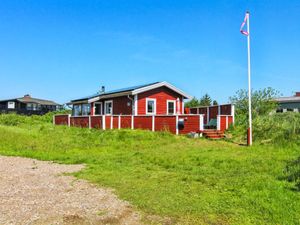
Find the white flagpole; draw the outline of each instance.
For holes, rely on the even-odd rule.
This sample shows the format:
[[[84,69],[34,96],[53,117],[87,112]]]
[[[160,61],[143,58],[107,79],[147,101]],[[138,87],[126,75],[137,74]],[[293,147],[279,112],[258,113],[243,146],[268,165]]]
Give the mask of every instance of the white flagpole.
[[[252,117],[251,100],[251,79],[250,54],[250,17],[250,13],[248,12],[246,12],[247,16],[247,28],[248,36],[247,34],[248,52],[248,93],[249,111],[249,131],[248,135],[249,140],[248,141],[248,145],[251,146],[252,144]]]

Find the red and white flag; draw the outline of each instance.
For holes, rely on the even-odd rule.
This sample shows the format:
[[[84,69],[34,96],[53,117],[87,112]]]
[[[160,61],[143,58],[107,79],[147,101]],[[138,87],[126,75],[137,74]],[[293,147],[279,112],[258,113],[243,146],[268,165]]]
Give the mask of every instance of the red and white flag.
[[[248,19],[249,13],[247,12],[244,19],[243,23],[241,24],[240,31],[242,34],[248,36],[249,34],[248,30],[244,30],[244,26],[246,25]]]

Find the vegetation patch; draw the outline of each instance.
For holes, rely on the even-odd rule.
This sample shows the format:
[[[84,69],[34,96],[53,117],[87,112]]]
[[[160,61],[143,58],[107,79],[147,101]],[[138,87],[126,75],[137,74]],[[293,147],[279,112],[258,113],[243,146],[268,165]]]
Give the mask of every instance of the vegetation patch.
[[[293,145],[288,146],[268,144],[256,144],[250,148],[223,141],[211,141],[204,139],[191,139],[181,136],[177,136],[164,132],[153,132],[138,130],[110,130],[104,131],[61,126],[53,126],[49,121],[42,117],[25,117],[14,115],[0,115],[0,154],[28,157],[44,160],[51,160],[62,163],[71,164],[87,164],[86,169],[74,174],[76,177],[85,179],[102,186],[113,188],[120,198],[127,200],[147,215],[157,215],[180,224],[297,224],[300,220],[300,192],[294,190],[297,179],[280,179],[295,171],[291,166],[287,169],[287,164],[300,156],[299,146]]]
[[[286,167],[286,176],[285,178],[290,182],[296,183],[295,184],[295,189],[296,191],[300,191],[300,157],[295,160],[290,161]]]

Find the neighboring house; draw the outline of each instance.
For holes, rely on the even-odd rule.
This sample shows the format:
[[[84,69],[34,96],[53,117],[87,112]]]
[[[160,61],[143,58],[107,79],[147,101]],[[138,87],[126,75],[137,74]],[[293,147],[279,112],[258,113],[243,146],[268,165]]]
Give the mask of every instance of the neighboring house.
[[[33,98],[28,94],[23,97],[12,99],[4,100],[0,100],[0,113],[16,112],[16,113],[29,115],[34,114],[41,115],[51,111],[55,111],[61,108],[61,105],[52,101],[34,98]]]
[[[191,97],[174,86],[166,82],[157,82],[153,83],[126,88],[106,92],[104,86],[99,93],[88,97],[72,100],[68,105],[73,105],[73,116],[98,115],[171,115],[179,115],[184,113],[184,99],[188,99]]]
[[[286,111],[300,112],[300,92],[296,92],[294,96],[288,97],[284,97],[276,98],[275,101],[277,101],[279,105],[277,112],[288,112]]]

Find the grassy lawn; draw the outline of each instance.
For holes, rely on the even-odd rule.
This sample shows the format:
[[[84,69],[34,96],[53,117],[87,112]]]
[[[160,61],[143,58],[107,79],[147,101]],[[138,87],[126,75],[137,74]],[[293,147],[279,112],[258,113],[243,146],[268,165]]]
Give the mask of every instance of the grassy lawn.
[[[52,160],[63,163],[84,163],[88,166],[84,170],[74,175],[104,186],[114,188],[119,197],[128,201],[147,215],[155,215],[170,217],[174,223],[185,224],[300,224],[300,192],[292,190],[293,184],[283,179],[285,175],[284,170],[288,161],[297,158],[300,154],[300,150],[296,147],[255,146],[251,148],[244,147],[221,141],[210,141],[202,139],[191,139],[176,136],[165,133],[155,133],[144,131],[123,130],[119,131],[104,131],[75,128],[55,127],[45,122],[38,121],[34,122],[0,125],[0,154],[30,157],[42,160]]]

